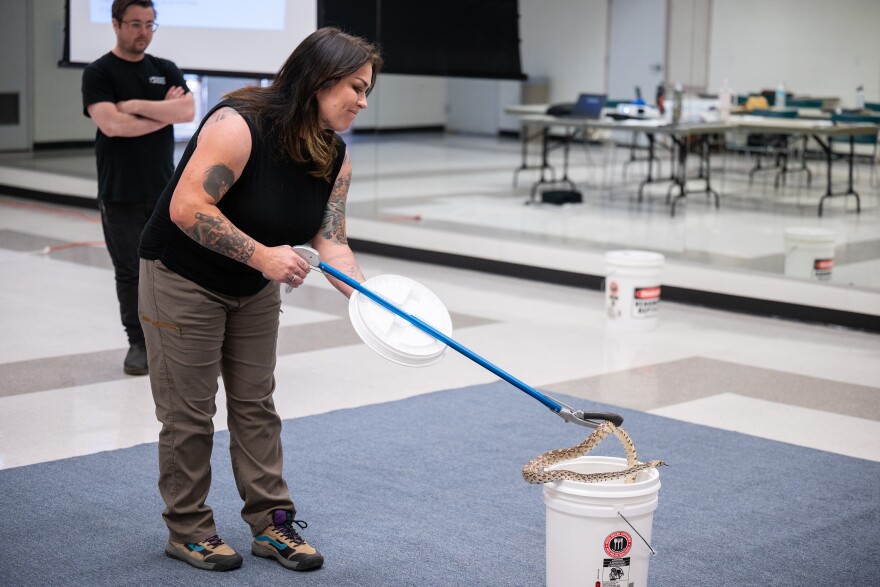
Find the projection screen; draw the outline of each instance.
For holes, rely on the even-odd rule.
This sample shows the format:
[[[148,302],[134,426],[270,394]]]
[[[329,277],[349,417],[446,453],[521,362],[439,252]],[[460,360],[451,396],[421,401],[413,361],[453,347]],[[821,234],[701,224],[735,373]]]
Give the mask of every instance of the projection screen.
[[[273,75],[301,40],[317,28],[317,0],[154,0],[159,27],[148,50],[151,54],[173,60],[181,70],[194,73],[259,77]],[[68,0],[68,17],[64,65],[85,65],[106,53],[117,43],[111,24],[111,0]]]

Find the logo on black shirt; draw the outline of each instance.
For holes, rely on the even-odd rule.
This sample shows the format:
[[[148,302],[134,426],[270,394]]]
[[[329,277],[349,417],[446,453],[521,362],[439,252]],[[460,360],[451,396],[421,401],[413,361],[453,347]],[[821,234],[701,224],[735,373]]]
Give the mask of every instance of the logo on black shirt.
[[[148,80],[150,84],[158,84],[163,85],[167,82],[164,76],[150,76]]]

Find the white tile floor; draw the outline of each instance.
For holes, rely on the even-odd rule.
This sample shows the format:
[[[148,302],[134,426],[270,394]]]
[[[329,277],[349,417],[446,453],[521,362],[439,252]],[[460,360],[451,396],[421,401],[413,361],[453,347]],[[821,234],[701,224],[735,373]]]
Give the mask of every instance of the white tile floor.
[[[736,314],[662,301],[658,328],[649,332],[613,332],[605,325],[603,293],[373,256],[359,256],[366,275],[402,274],[428,285],[454,314],[481,319],[454,331],[455,339],[537,389],[582,379],[610,377],[640,368],[641,386],[620,392],[637,395],[656,414],[876,461],[880,459],[880,335]],[[451,136],[435,142],[414,136],[380,141],[391,149],[380,154],[354,137],[355,170],[349,231],[365,239],[377,234],[438,250],[475,251],[488,258],[601,271],[601,250],[590,252],[572,243],[579,241],[619,245],[609,233],[627,231],[626,243],[652,244],[673,256],[695,251],[719,259],[749,259],[778,253],[779,230],[797,219],[814,224],[815,190],[787,187],[786,196],[803,198],[803,206],[745,205],[746,198],[723,200],[720,212],[698,201],[686,203],[686,212],[671,221],[661,201],[637,208],[616,190],[585,191],[588,201],[580,207],[523,206],[529,179],[521,173],[520,188],[511,191],[512,169],[519,162],[517,142]],[[157,429],[147,379],[122,375],[125,340],[117,314],[112,272],[100,246],[83,246],[42,254],[45,245],[103,240],[96,212],[0,196],[0,469],[156,441]],[[285,419],[495,380],[496,376],[452,351],[440,364],[418,370],[389,363],[360,343],[341,337],[315,349],[284,354],[278,358],[276,404]],[[726,362],[761,373],[748,397],[722,384],[702,392],[699,399],[681,396],[661,378],[651,378],[651,368],[697,357]],[[345,300],[314,274],[304,287],[285,297],[284,328],[348,326]],[[839,229],[850,244],[869,246],[880,238],[878,192],[864,190],[862,215],[844,212],[840,202],[822,223]],[[834,393],[854,393],[866,410],[858,417],[835,408],[833,400],[821,411],[776,398],[779,385],[796,398],[799,383],[782,383],[787,375],[801,376]],[[671,274],[700,281],[705,288],[731,279],[758,288],[772,279],[781,288],[787,283],[779,276],[732,268],[718,271],[685,259]],[[118,374],[84,384],[78,376],[104,351],[118,354]],[[876,258],[834,268],[837,275],[860,274],[876,285]],[[54,369],[58,386],[34,390],[21,382]],[[876,310],[870,288],[857,293],[838,285],[840,294]],[[60,175],[43,180],[75,191],[79,178]],[[535,417],[555,417],[535,401]],[[7,160],[5,180],[22,169]],[[821,301],[835,287],[826,285],[814,296]],[[225,428],[221,399],[216,427]],[[582,166],[572,171],[584,177],[592,171]],[[842,430],[842,434],[819,434],[824,430]]]

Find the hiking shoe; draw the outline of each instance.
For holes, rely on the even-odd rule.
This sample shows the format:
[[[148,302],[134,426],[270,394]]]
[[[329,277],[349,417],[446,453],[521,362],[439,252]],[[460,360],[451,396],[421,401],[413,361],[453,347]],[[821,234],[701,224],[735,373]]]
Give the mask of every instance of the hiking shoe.
[[[281,565],[292,570],[301,571],[319,568],[323,565],[324,559],[322,555],[302,538],[294,528],[293,523],[303,529],[307,528],[307,522],[300,520],[294,520],[292,512],[276,509],[273,513],[273,523],[255,536],[252,545],[252,553],[263,558],[275,558]]]
[[[135,343],[130,346],[124,361],[124,372],[129,375],[144,375],[148,374],[148,367],[145,343]]]
[[[241,556],[216,535],[198,543],[177,543],[169,540],[164,550],[167,556],[181,560],[197,568],[210,571],[226,571],[240,567],[243,561]]]

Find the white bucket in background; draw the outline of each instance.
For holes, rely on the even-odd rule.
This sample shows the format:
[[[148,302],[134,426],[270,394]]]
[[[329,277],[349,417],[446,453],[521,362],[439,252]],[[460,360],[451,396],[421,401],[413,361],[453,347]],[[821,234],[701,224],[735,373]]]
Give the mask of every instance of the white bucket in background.
[[[785,249],[784,272],[785,276],[805,278],[820,281],[831,281],[834,262],[834,253],[836,241],[836,236],[834,232],[827,229],[804,227],[787,228],[784,233],[784,245]]]
[[[658,317],[661,287],[661,272],[664,262],[664,255],[655,252],[623,250],[605,253],[606,271],[606,278],[605,282],[607,323],[612,326],[632,330],[649,330],[656,326]]]
[[[626,483],[624,478],[598,483],[563,481],[544,484],[543,497],[546,508],[546,587],[647,587],[653,514],[657,507],[660,486],[659,473],[655,467],[638,473],[634,483]],[[547,470],[564,469],[582,473],[612,472],[627,469],[627,459],[601,456],[584,456],[551,465]]]

